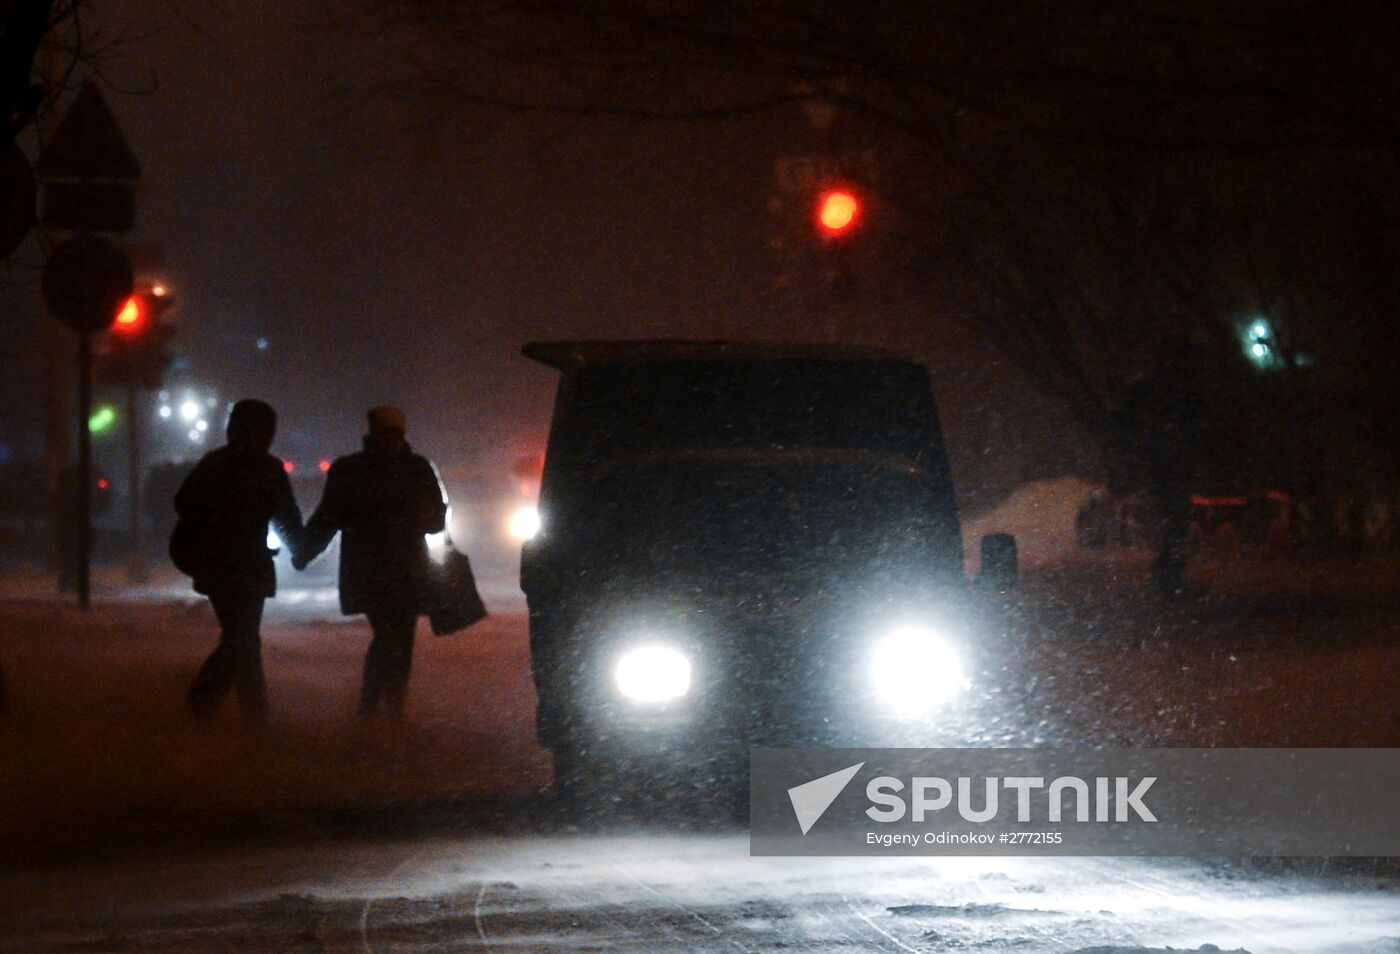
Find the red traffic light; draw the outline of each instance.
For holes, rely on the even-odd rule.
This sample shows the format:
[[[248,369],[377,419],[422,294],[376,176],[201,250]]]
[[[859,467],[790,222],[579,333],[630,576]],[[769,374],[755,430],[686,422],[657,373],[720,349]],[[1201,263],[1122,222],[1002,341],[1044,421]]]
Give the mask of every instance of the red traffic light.
[[[138,285],[122,303],[111,326],[113,331],[132,337],[162,336],[159,330],[161,318],[175,303],[165,285],[157,283],[153,285]]]
[[[118,312],[113,327],[115,331],[126,333],[134,333],[140,331],[146,323],[147,309],[143,296],[138,293],[131,295],[127,298]]]
[[[133,384],[148,389],[159,387],[164,373],[172,359],[165,346],[176,330],[164,322],[163,315],[174,305],[174,300],[162,285],[141,285],[123,300],[109,324],[111,332],[99,370],[103,380],[115,383]]]
[[[855,195],[848,191],[839,189],[823,192],[819,199],[817,214],[818,221],[825,234],[830,237],[842,236],[853,227],[859,215],[860,205]]]

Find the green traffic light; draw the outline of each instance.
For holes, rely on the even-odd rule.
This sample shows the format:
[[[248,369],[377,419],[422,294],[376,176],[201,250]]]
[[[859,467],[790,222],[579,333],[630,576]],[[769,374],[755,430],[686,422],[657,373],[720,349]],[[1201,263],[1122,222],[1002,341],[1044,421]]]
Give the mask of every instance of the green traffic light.
[[[89,431],[94,434],[101,434],[111,429],[116,421],[116,411],[109,405],[102,405],[91,414],[88,423]]]

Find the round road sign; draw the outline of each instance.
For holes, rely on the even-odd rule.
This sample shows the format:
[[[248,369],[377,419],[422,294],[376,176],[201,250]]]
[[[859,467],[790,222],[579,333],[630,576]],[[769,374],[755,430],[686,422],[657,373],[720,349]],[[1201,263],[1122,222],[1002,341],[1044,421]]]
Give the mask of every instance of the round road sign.
[[[43,271],[42,288],[46,303],[55,316],[77,332],[92,332],[104,330],[113,323],[121,306],[133,289],[132,267],[126,254],[110,240],[91,233],[83,233],[64,242],[50,254]]]

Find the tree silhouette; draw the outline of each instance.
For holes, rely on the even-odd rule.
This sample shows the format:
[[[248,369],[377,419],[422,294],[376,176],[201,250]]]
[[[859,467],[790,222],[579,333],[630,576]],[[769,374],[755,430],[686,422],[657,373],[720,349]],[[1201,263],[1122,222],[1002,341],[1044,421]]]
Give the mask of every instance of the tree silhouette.
[[[1321,349],[1336,313],[1345,310],[1377,326],[1399,307],[1393,226],[1366,211],[1365,194],[1394,198],[1400,146],[1400,7],[1377,0],[1340,4],[1319,0],[1208,2],[979,0],[937,5],[901,0],[531,0],[366,0],[400,55],[380,89],[425,94],[450,103],[565,115],[689,121],[800,106],[837,112],[881,153],[883,200],[900,219],[897,246],[910,294],[955,299],[945,312],[962,315],[1097,437],[1108,438],[1113,410],[1146,353],[1164,333],[1184,331],[1216,344],[1221,363],[1233,357],[1232,329],[1242,313],[1267,311],[1292,355]],[[1321,221],[1302,199],[1310,190],[1331,205]],[[1330,213],[1355,208],[1349,222]],[[1230,368],[1244,382],[1244,361]]]

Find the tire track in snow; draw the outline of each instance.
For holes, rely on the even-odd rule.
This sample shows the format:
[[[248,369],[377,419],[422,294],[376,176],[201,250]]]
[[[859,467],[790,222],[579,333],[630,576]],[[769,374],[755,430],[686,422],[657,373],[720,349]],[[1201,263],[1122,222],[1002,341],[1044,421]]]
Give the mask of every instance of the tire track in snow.
[[[900,950],[914,954],[924,954],[924,952],[905,943],[890,932],[881,927],[866,913],[859,908],[856,902],[848,896],[843,895],[842,900],[849,910],[879,936],[887,940]]]
[[[1053,945],[1053,949],[1061,951],[1070,951],[1080,946],[1077,942],[1065,940],[1065,934],[1054,932],[1030,919],[1023,925],[1023,929],[1036,936],[1043,942]],[[982,877],[978,876],[971,879],[981,897],[989,903],[995,904],[1003,903],[991,893]]]
[[[370,941],[369,928],[371,913],[378,898],[371,896],[366,898],[365,902],[362,907],[359,922],[359,929],[362,947],[364,954],[374,954],[374,949]],[[419,859],[431,849],[433,845],[424,845],[409,853],[384,876],[389,879],[393,879],[398,875],[411,863]]]
[[[483,926],[482,906],[489,883],[483,880],[477,893],[473,908],[473,919],[478,938],[484,947],[490,944]]]
[[[655,897],[685,913],[689,917],[702,925],[712,933],[726,941],[729,945],[741,951],[748,951],[745,946],[724,935],[722,931],[702,915],[688,907],[677,899],[660,891],[614,862],[610,860],[606,863],[617,872]]]

